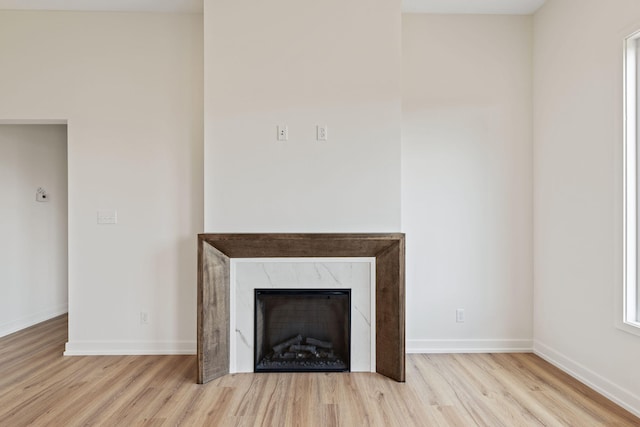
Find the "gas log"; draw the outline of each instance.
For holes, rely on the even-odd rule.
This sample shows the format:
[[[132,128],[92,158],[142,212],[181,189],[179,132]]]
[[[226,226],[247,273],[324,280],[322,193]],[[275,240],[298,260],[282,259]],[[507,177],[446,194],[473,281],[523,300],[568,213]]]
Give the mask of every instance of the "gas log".
[[[317,348],[315,347],[317,346],[307,345],[293,345],[289,347],[289,351],[291,352],[295,352],[306,351],[312,353],[316,353]]]
[[[301,343],[303,339],[301,335],[298,335],[285,341],[279,344],[275,345],[272,349],[275,355],[276,354],[281,353],[283,350],[295,344],[299,344]]]
[[[330,342],[323,341],[313,338],[308,337],[308,338],[304,339],[307,344],[326,349],[332,349],[334,345]]]
[[[309,337],[304,338],[299,334],[272,347],[273,351],[266,359],[279,360],[287,360],[298,359],[307,360],[312,359],[334,361],[338,360],[333,351],[333,343]]]

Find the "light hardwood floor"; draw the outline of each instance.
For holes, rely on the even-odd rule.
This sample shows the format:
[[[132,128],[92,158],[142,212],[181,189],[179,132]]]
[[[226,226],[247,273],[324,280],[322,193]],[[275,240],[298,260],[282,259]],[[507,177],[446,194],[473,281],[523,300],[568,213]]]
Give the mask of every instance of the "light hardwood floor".
[[[532,354],[414,355],[407,356],[407,383],[401,384],[375,374],[361,373],[265,374],[242,374],[230,375],[205,385],[196,385],[196,356],[117,356],[63,357],[62,352],[67,336],[67,316],[62,316],[0,339],[0,426],[73,426],[86,425],[119,426],[406,426],[640,426],[640,420]]]

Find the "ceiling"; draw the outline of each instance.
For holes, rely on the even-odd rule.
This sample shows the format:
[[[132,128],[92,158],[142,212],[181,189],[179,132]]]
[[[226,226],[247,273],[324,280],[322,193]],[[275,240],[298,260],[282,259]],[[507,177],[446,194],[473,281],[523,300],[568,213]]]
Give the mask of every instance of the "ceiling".
[[[170,12],[187,12],[198,13],[202,12],[203,0],[0,0],[0,9],[19,10],[71,10],[94,11],[147,11]],[[402,0],[403,12],[437,13],[446,14],[454,13],[471,14],[530,14],[534,12],[543,4],[545,0]]]

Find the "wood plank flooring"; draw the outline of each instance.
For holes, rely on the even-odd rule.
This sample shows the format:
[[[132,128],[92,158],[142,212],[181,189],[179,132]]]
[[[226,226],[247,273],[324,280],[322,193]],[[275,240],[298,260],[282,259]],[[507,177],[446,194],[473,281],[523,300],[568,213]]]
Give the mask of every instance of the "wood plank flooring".
[[[67,316],[62,316],[0,339],[0,427],[41,426],[336,426],[551,426],[640,426],[640,420],[534,355],[530,354],[413,355],[407,356],[407,383],[398,383],[376,374],[358,373],[264,374],[237,374],[224,377],[205,385],[196,385],[196,356],[114,356],[62,357],[67,335]]]

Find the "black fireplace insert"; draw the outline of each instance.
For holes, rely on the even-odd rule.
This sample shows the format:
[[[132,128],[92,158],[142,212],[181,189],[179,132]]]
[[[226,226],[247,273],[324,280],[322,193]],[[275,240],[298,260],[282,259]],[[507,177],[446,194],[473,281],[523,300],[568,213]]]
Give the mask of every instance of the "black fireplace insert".
[[[351,297],[351,289],[255,289],[254,372],[337,372],[350,371]]]

